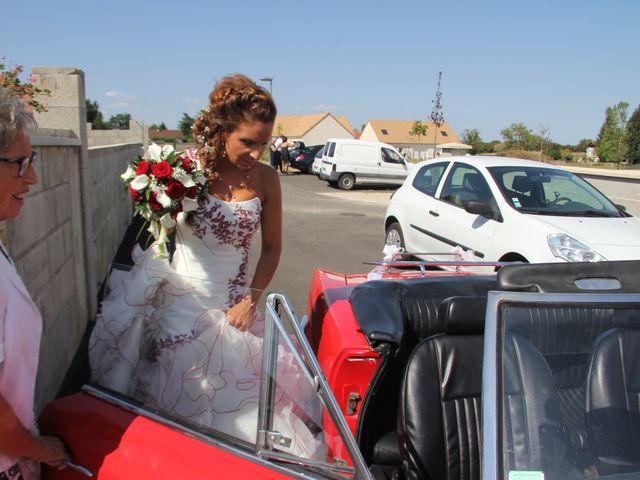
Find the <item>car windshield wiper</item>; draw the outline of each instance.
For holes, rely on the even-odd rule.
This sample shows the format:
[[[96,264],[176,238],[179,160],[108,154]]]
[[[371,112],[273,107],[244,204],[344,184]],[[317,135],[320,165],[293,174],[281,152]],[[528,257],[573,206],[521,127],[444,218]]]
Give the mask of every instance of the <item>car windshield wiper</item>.
[[[612,217],[616,215],[613,215],[609,212],[604,211],[588,210],[582,210],[584,211],[579,211],[571,212],[572,215],[582,216],[593,217]]]
[[[611,217],[615,216],[609,212],[592,210],[568,211],[547,210],[527,209],[519,209],[523,213],[553,216],[560,216],[583,217]]]

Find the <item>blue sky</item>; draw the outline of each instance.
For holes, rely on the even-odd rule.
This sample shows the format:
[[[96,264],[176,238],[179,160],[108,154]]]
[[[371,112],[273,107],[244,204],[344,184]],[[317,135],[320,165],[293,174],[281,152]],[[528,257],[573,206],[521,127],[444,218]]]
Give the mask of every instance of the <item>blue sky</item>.
[[[640,3],[636,0],[535,0],[384,1],[374,0],[198,0],[183,2],[159,0],[33,0],[21,2],[16,0],[3,3],[0,33],[0,57],[26,66],[76,66],[85,72],[87,98],[98,101],[105,116],[126,112],[147,123],[163,121],[172,129],[184,112],[194,115],[204,105],[215,80],[236,71],[257,79],[266,76],[273,77],[273,92],[280,114],[306,114],[327,111],[347,117],[356,129],[370,119],[426,119],[431,112],[438,72],[442,70],[442,101],[444,117],[458,134],[469,128],[478,128],[484,140],[500,139],[500,130],[515,122],[522,122],[535,131],[547,127],[554,142],[571,143],[597,136],[607,107],[627,100],[631,112],[640,104]]]

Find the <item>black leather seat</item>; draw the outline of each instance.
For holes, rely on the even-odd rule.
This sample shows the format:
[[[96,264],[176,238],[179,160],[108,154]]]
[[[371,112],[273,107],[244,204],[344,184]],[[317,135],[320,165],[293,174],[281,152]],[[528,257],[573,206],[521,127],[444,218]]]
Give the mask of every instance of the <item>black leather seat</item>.
[[[626,312],[616,312],[620,314],[613,320],[616,327],[602,334],[594,344],[589,361],[586,390],[586,423],[590,441],[600,476],[630,472],[637,472],[640,467],[640,319],[633,320]]]
[[[504,337],[503,371],[504,447],[505,454],[504,463],[505,471],[520,470],[545,472],[545,478],[557,479],[568,478],[566,460],[568,440],[561,414],[560,401],[556,390],[553,376],[541,352],[522,336],[507,333]]]
[[[439,311],[439,317],[445,330],[420,342],[411,354],[404,375],[401,389],[398,419],[398,433],[404,473],[407,479],[480,479],[481,407],[483,339],[486,297],[452,297],[443,301]]]
[[[495,276],[429,276],[417,279],[395,281],[383,280],[366,282],[354,288],[349,300],[358,323],[373,349],[380,353],[381,361],[362,402],[356,433],[356,439],[366,462],[371,465],[391,466],[400,469],[402,461],[398,441],[396,419],[401,381],[409,356],[419,341],[434,334],[444,332],[446,323],[440,316],[440,306],[444,299],[455,296],[475,296],[486,297],[488,291],[496,288]]]

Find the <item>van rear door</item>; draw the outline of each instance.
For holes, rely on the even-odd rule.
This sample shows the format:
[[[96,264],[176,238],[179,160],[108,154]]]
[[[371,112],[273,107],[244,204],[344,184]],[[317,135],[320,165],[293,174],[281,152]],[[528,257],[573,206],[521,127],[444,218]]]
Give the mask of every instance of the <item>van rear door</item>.
[[[336,146],[336,142],[327,142],[325,146],[321,164],[320,177],[324,179],[329,179],[333,169],[333,159],[335,152]]]

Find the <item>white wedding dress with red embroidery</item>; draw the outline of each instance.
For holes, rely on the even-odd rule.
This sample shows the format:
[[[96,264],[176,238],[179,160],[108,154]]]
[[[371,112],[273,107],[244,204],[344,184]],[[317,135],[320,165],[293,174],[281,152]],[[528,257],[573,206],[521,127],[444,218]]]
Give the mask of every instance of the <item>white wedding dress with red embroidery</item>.
[[[188,222],[183,214],[179,215],[176,230],[176,249],[171,262],[155,258],[153,247],[140,254],[125,280],[114,288],[105,298],[90,341],[89,352],[93,383],[132,397],[150,407],[198,425],[212,428],[252,443],[256,440],[262,346],[263,319],[258,314],[249,332],[242,332],[228,324],[226,311],[249,293],[248,254],[252,237],[260,226],[261,203],[259,198],[238,202],[226,202],[210,195]],[[318,409],[304,405],[306,423],[299,418],[300,404],[312,397],[312,392],[291,354],[281,349],[279,355],[274,429],[293,440],[289,452],[308,458],[318,458],[322,449],[317,431],[311,432],[307,426],[311,417],[321,426]]]

